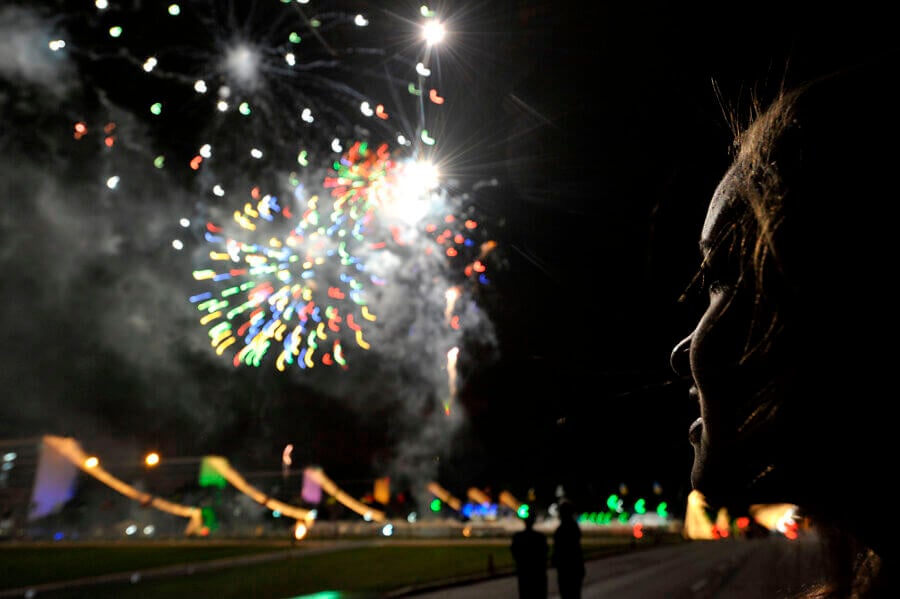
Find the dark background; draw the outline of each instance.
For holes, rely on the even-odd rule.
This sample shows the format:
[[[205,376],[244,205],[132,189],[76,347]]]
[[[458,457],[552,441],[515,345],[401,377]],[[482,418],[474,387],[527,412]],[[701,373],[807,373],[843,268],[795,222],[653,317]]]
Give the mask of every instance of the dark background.
[[[49,232],[34,226],[38,216],[58,224],[89,186],[82,174],[88,162],[63,142],[78,111],[111,107],[142,116],[147,95],[128,79],[131,65],[89,48],[107,43],[80,2],[38,2],[41,25],[74,30],[76,67],[63,72],[90,92],[61,91],[53,104],[29,75],[8,67],[23,55],[12,43],[0,48],[5,65],[1,98],[7,114],[3,135],[7,198],[17,198],[3,221],[7,343],[3,351],[0,438],[18,438],[48,433],[74,436],[97,450],[138,453],[152,446],[169,455],[221,454],[248,470],[277,464],[286,443],[295,444],[295,463],[319,463],[332,478],[356,491],[388,472],[403,486],[401,458],[434,462],[410,470],[429,473],[460,497],[471,486],[552,501],[558,485],[584,506],[598,506],[623,484],[644,495],[658,483],[673,506],[685,504],[691,456],[686,430],[699,413],[667,366],[670,348],[688,333],[703,304],[679,301],[697,267],[696,241],[708,199],[729,162],[729,113],[746,114],[752,97],[768,98],[781,82],[802,81],[896,46],[885,10],[859,5],[831,9],[761,2],[715,7],[522,0],[438,5],[454,16],[456,54],[443,58],[444,94],[455,118],[439,133],[460,152],[459,175],[472,179],[495,178],[498,184],[472,195],[466,209],[477,214],[499,246],[491,258],[492,284],[478,293],[479,303],[496,327],[496,347],[474,340],[461,361],[458,401],[465,413],[465,424],[430,455],[400,450],[419,425],[385,393],[377,402],[356,402],[359,380],[298,379],[275,375],[270,369],[232,370],[173,343],[165,352],[179,367],[154,362],[153,349],[124,329],[99,327],[100,315],[115,310],[104,290],[118,289],[132,259],[150,255],[159,275],[185,266],[164,256],[152,239],[166,237],[163,225],[123,242],[129,251],[85,261]],[[170,207],[165,188],[127,215],[119,206],[83,207],[93,224],[110,219],[115,230],[127,230],[129,217],[148,222]],[[412,5],[335,3],[348,11],[360,5],[373,16],[372,42],[392,46],[397,20],[377,18],[408,13]],[[173,297],[150,308],[144,331],[157,339],[176,334],[180,320],[169,316]],[[46,209],[41,185],[24,184],[31,166],[71,194],[66,210]],[[190,112],[151,132],[180,152],[194,148],[183,132],[193,125]],[[150,9],[143,2],[123,5],[136,28]],[[258,11],[247,23],[265,23],[265,0],[255,0]],[[153,44],[166,45],[166,33],[147,25]],[[53,273],[71,267],[77,273],[59,283]],[[7,11],[4,27],[27,29]],[[892,93],[894,74],[886,72],[883,93]],[[10,12],[35,3],[11,3]]]

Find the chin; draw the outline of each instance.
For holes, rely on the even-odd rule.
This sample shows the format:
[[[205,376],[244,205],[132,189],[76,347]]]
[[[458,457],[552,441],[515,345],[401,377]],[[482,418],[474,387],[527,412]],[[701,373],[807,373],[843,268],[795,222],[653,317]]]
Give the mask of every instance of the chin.
[[[747,494],[747,485],[739,482],[739,469],[731,464],[737,463],[729,460],[717,462],[709,459],[709,455],[704,446],[700,444],[695,446],[695,456],[691,473],[691,481],[692,487],[703,495],[709,505],[715,507],[720,507],[744,502],[749,498]]]
[[[711,457],[707,449],[701,445],[695,447],[695,457],[691,473],[691,483],[693,488],[703,494],[708,504],[715,507],[773,503],[792,503],[796,496],[796,484],[800,482],[800,478],[786,477],[784,472],[767,472],[760,462],[740,455],[731,455]]]

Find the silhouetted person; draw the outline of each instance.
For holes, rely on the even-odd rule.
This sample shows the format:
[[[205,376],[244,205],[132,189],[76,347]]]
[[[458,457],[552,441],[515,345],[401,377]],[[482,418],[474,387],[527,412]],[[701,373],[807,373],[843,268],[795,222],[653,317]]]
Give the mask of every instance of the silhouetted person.
[[[561,599],[580,599],[585,570],[581,542],[581,531],[575,517],[574,505],[569,500],[562,500],[559,505],[559,514],[560,524],[554,533],[553,540],[552,565],[556,568],[559,592]]]
[[[896,359],[884,349],[898,327],[897,298],[873,290],[871,283],[896,270],[898,255],[896,219],[885,218],[887,207],[897,195],[900,128],[896,98],[884,94],[885,76],[900,69],[900,56],[890,54],[795,87],[784,86],[773,100],[753,109],[749,126],[737,124],[732,162],[711,198],[700,234],[701,250],[696,289],[703,312],[691,333],[672,350],[672,368],[691,382],[690,398],[698,404],[700,416],[687,432],[695,453],[690,482],[714,506],[792,503],[818,530],[819,541],[832,547],[827,579],[814,581],[802,596],[838,598],[900,598],[897,526],[873,515],[893,477],[885,466],[897,453],[897,426],[891,402],[885,401],[884,389],[896,388]]]
[[[547,560],[549,553],[549,545],[546,536],[541,532],[534,530],[535,516],[532,512],[524,519],[525,529],[512,534],[511,551],[515,563],[520,599],[546,599],[548,595]]]

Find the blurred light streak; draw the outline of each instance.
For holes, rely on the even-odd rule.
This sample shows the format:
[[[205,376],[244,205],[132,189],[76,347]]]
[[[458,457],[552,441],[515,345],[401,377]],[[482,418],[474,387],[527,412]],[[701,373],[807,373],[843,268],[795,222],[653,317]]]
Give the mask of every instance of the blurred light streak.
[[[304,521],[310,526],[315,518],[314,513],[310,510],[291,505],[270,497],[249,484],[229,463],[226,458],[219,456],[205,456],[204,463],[222,476],[234,487],[268,509],[282,513],[299,521]]]
[[[305,472],[327,493],[336,499],[337,501],[358,514],[368,521],[384,522],[387,519],[383,511],[376,510],[353,498],[343,491],[332,481],[328,478],[320,468],[308,468]]]
[[[508,491],[504,490],[500,494],[498,499],[500,503],[509,507],[517,513],[519,509],[523,504],[517,499]]]
[[[202,514],[200,508],[193,506],[187,506],[171,502],[138,490],[110,474],[97,463],[92,467],[88,465],[89,456],[85,454],[80,445],[75,439],[47,435],[43,437],[44,443],[72,462],[76,466],[119,493],[138,502],[143,506],[148,506],[173,515],[190,518],[185,533],[189,536],[199,532],[202,527]]]
[[[445,504],[450,506],[453,509],[458,512],[461,510],[462,506],[461,500],[453,496],[451,493],[435,482],[429,482],[426,489]]]

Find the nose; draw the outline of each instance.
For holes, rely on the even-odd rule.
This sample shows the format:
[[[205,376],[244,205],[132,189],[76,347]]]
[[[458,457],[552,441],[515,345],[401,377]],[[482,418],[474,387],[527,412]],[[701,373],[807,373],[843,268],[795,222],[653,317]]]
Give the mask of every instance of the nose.
[[[675,373],[680,376],[688,376],[690,373],[690,366],[689,353],[693,334],[686,337],[676,344],[671,353],[670,358],[670,366]]]

